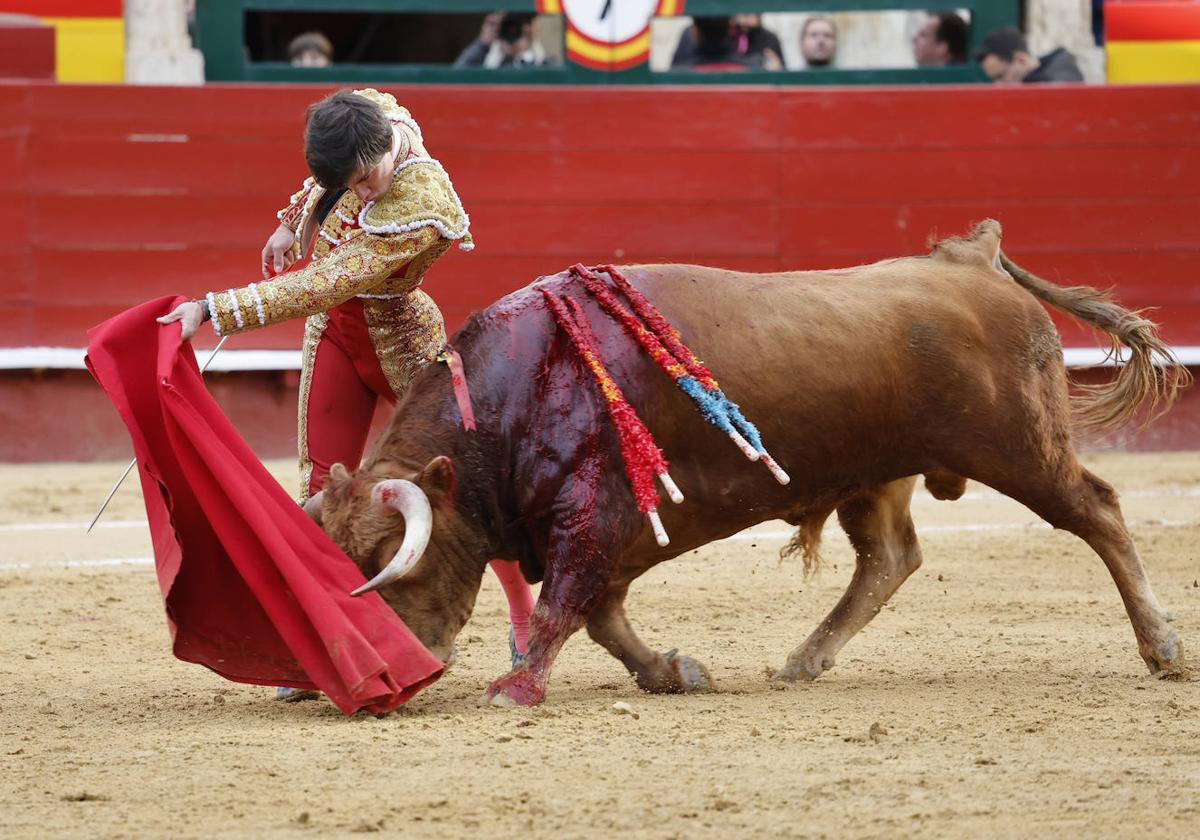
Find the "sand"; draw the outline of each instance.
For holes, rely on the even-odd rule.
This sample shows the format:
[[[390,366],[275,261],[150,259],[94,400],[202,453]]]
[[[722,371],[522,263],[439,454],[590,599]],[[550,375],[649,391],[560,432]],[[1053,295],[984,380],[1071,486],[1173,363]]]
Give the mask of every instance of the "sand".
[[[381,832],[419,837],[754,837],[1033,836],[1187,837],[1200,827],[1200,682],[1164,682],[1147,675],[1115,587],[1099,560],[1076,538],[1037,527],[1031,513],[979,486],[954,504],[919,497],[914,506],[926,563],[818,682],[785,688],[767,679],[837,599],[849,578],[853,557],[840,533],[827,535],[824,571],[805,581],[798,562],[779,563],[782,523],[768,523],[748,538],[715,544],[661,566],[634,585],[628,612],[642,635],[661,649],[675,647],[707,664],[719,686],[716,694],[654,697],[638,691],[620,665],[580,633],[558,659],[547,702],[537,709],[504,710],[476,705],[487,683],[507,669],[506,614],[498,585],[488,577],[474,616],[460,638],[457,663],[440,681],[393,715],[344,717],[325,701],[279,704],[270,689],[238,685],[172,658],[136,485],[121,490],[101,529],[87,537],[81,529],[124,464],[110,464],[0,467],[0,835],[122,837],[228,835],[291,837]],[[1200,657],[1200,453],[1090,456],[1088,465],[1117,486],[1154,586],[1194,657]],[[272,465],[291,486],[290,465]]]

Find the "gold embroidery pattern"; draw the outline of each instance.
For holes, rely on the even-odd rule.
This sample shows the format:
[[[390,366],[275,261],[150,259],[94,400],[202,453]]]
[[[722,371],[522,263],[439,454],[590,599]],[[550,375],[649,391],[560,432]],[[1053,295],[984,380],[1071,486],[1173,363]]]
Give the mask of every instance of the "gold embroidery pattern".
[[[445,253],[451,246],[451,241],[439,237],[436,241],[411,260],[404,273],[404,278],[408,283],[408,289],[415,289],[421,282],[424,276],[435,261]]]
[[[426,226],[436,229],[447,238],[462,241],[463,246],[470,246],[469,220],[447,174],[436,160],[419,158],[406,161],[395,177],[387,194],[382,198],[367,205],[359,220],[365,231],[377,234],[400,233]]]
[[[325,259],[315,261],[303,268],[257,284],[257,290],[263,305],[264,321],[260,324],[253,294],[246,288],[215,294],[213,315],[222,336],[325,311],[357,294],[393,294],[398,286],[404,291],[416,284],[404,278],[393,284],[385,282],[437,240],[436,232],[423,229],[406,235],[390,237],[358,236],[331,251]]]
[[[363,202],[353,193],[348,191],[340,197],[335,206],[326,217],[315,239],[313,250],[314,259],[324,259],[333,250],[361,234],[362,230],[358,222],[358,217],[363,207]]]
[[[430,296],[421,290],[415,290],[404,299],[364,300],[364,315],[376,354],[389,385],[398,398],[404,394],[413,375],[424,366],[433,362],[446,341],[445,327],[441,312]]]
[[[353,90],[354,94],[364,97],[379,106],[385,115],[399,114],[406,118],[411,120],[411,115],[407,108],[399,105],[394,95],[382,92],[372,88]]]
[[[295,232],[299,227],[310,197],[317,186],[315,178],[310,176],[303,183],[302,188],[290,197],[288,205],[276,214],[280,222]]]
[[[299,390],[297,434],[300,480],[299,502],[303,504],[309,497],[309,489],[313,468],[307,444],[307,412],[311,390],[316,351],[322,335],[328,325],[328,315],[323,312],[309,317],[306,321],[304,338],[302,348],[302,363]]]

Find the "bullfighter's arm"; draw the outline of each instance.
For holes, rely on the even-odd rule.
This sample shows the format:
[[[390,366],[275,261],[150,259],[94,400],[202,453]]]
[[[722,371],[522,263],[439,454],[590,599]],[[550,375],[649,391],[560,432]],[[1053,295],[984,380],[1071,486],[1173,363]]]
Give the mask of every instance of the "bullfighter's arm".
[[[223,335],[253,329],[326,311],[356,295],[366,293],[436,242],[440,235],[435,228],[423,227],[403,234],[383,236],[363,234],[337,247],[325,259],[267,281],[225,291],[207,293],[206,298],[216,334]]]

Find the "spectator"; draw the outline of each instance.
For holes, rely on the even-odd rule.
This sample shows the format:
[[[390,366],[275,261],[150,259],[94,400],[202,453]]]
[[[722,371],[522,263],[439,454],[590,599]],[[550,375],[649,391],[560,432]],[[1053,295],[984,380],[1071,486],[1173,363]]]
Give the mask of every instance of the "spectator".
[[[288,56],[291,65],[299,67],[327,67],[333,63],[333,47],[328,38],[319,32],[312,31],[300,34],[291,40],[288,47]]]
[[[695,45],[695,28],[694,23],[681,32],[671,63],[672,69],[687,69],[694,63]]]
[[[914,56],[918,66],[925,67],[967,63],[968,25],[960,15],[954,12],[931,12],[912,39]]]
[[[782,46],[776,34],[762,27],[761,14],[739,14],[733,16],[732,22],[735,47],[735,54],[744,59],[755,61],[765,70],[784,70]]]
[[[738,55],[732,20],[729,16],[694,16],[692,28],[685,31],[677,48],[673,66],[706,71],[744,71],[751,67],[762,67],[761,57]]]
[[[1083,77],[1073,55],[1064,48],[1059,48],[1039,59],[1030,53],[1025,37],[1014,27],[1004,27],[991,32],[985,37],[976,57],[985,73],[993,82],[1007,84],[1057,82],[1082,82]]]
[[[800,37],[800,50],[807,68],[828,68],[834,64],[837,48],[837,30],[833,19],[825,15],[815,15],[806,19],[802,27]]]
[[[490,69],[505,67],[538,67],[548,63],[544,49],[534,38],[533,26],[535,15],[531,13],[509,12],[495,12],[484,17],[479,37],[466,47],[455,62],[454,67],[484,67]]]

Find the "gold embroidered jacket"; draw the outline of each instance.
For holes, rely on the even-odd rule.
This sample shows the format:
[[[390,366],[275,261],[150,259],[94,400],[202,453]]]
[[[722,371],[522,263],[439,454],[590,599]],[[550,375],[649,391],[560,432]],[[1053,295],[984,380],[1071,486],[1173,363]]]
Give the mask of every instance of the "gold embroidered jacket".
[[[311,177],[278,215],[281,222],[298,233],[296,249],[313,239],[311,262],[303,268],[239,288],[208,293],[206,297],[218,336],[253,329],[299,317],[316,316],[356,295],[363,299],[364,313],[376,353],[395,393],[401,393],[415,367],[430,361],[446,338],[437,308],[418,287],[428,267],[456,241],[464,251],[473,248],[468,218],[444,168],[426,152],[418,125],[390,94],[367,90],[355,92],[377,102],[408,142],[409,155],[398,163],[390,190],[377,201],[364,203],[351,191],[344,192],[314,235],[312,214],[324,191]],[[306,328],[306,350],[311,336],[319,339],[324,322]],[[400,358],[415,353],[422,359]]]

